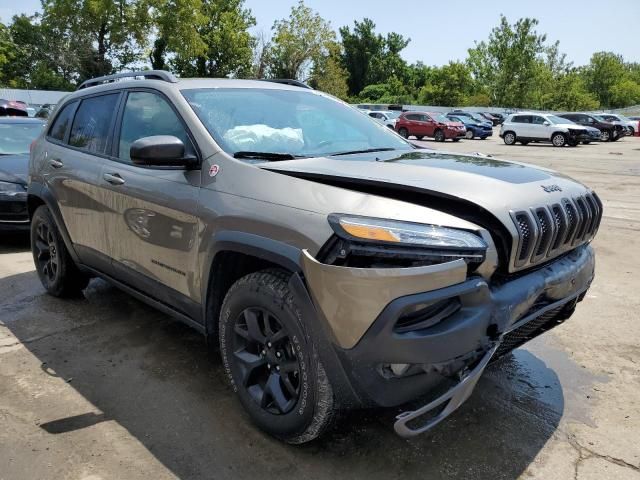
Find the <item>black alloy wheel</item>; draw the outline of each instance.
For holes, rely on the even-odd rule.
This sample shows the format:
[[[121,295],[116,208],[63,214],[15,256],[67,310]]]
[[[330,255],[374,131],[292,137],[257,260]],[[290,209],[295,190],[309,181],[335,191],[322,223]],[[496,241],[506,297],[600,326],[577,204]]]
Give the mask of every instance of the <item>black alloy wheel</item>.
[[[36,262],[36,266],[42,274],[47,282],[51,284],[54,283],[57,277],[59,268],[59,260],[55,237],[53,232],[47,224],[40,222],[35,226],[35,237],[33,241],[34,247],[34,258]]]
[[[300,366],[290,334],[274,314],[261,307],[246,308],[235,321],[233,346],[234,356],[239,362],[242,383],[255,402],[264,410],[272,414],[279,415],[289,413],[297,403],[300,393]]]

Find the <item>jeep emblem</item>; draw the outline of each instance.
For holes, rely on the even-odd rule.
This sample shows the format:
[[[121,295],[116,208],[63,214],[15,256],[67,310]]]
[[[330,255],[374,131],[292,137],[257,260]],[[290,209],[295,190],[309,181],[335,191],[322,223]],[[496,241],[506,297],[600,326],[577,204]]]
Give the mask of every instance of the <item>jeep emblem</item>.
[[[543,185],[541,186],[544,191],[548,193],[555,192],[561,192],[562,190],[559,186],[554,184],[555,185]]]

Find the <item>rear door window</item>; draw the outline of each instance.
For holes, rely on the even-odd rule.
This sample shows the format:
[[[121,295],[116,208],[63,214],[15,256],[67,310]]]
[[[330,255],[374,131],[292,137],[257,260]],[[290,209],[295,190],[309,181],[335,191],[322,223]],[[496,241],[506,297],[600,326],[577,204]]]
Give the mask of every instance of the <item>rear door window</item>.
[[[79,106],[74,119],[69,140],[69,145],[86,150],[92,153],[104,154],[107,148],[109,132],[117,104],[119,93],[115,93],[83,99]]]
[[[76,102],[72,102],[64,106],[53,122],[48,134],[50,138],[60,141],[65,141],[66,133],[71,122],[73,112]]]

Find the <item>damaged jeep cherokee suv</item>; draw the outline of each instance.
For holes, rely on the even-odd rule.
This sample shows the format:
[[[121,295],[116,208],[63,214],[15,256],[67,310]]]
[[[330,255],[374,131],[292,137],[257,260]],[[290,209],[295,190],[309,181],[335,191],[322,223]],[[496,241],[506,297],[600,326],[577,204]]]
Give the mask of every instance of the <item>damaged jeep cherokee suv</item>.
[[[32,249],[37,272],[47,292],[57,296],[76,294],[96,275],[198,329],[220,350],[226,375],[251,419],[270,434],[290,443],[304,443],[323,433],[338,410],[376,406],[395,407],[424,398],[424,406],[401,413],[394,424],[398,435],[411,436],[432,428],[467,399],[488,363],[570,317],[594,277],[594,253],[590,245],[602,218],[602,202],[588,187],[548,170],[476,155],[462,155],[417,148],[383,125],[330,96],[294,83],[222,79],[177,79],[166,72],[149,70],[89,80],[59,104],[45,133],[32,145],[28,202],[32,223]]]

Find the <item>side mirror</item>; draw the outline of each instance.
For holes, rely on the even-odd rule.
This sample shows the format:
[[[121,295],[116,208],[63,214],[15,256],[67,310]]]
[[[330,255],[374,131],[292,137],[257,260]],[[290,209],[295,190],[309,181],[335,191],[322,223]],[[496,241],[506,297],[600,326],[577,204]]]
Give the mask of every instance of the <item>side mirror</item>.
[[[549,126],[551,125],[550,122],[546,121],[544,121],[543,124],[545,126]]]
[[[138,165],[159,166],[187,166],[193,163],[195,157],[185,157],[185,145],[180,139],[174,136],[166,135],[158,135],[141,138],[132,143],[130,149],[130,157],[133,163]]]

